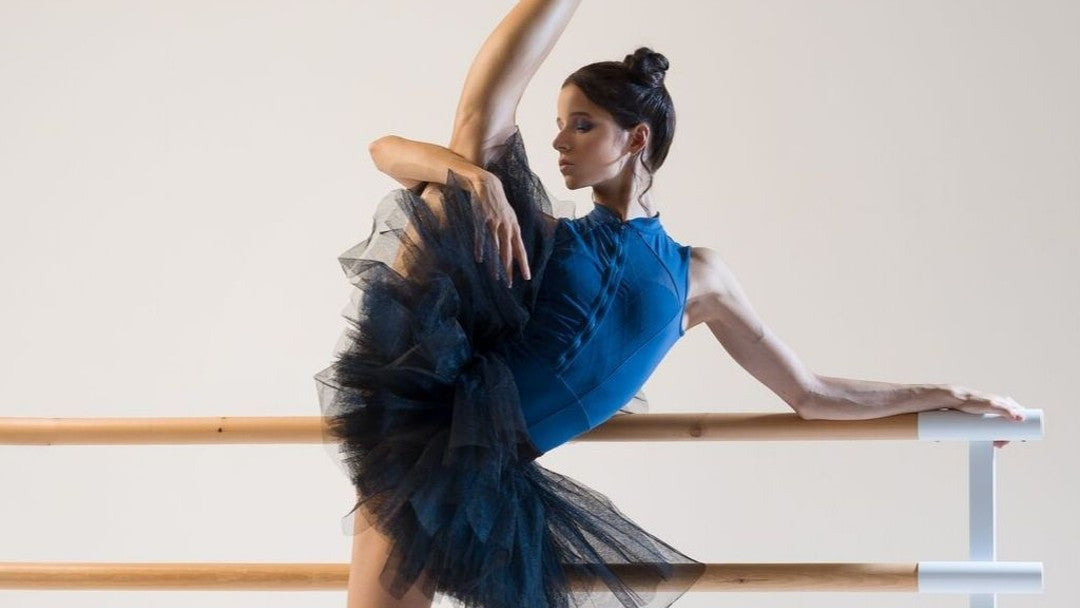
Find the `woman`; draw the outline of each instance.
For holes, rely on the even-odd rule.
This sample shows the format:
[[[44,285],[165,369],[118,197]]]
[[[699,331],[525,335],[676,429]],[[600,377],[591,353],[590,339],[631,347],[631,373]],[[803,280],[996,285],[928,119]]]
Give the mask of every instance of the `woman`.
[[[407,187],[390,192],[378,206],[371,235],[338,258],[357,291],[344,314],[351,321],[334,364],[316,375],[329,443],[337,442],[357,494],[353,551],[348,590],[349,607],[428,607],[439,592],[469,607],[669,606],[698,580],[704,566],[638,527],[597,491],[538,465],[535,458],[618,415],[647,407],[639,389],[670,347],[690,328],[705,322],[730,355],[805,418],[867,418],[948,407],[1021,419],[1020,406],[1011,400],[948,386],[886,384],[825,377],[810,373],[755,315],[738,284],[713,250],[679,244],[667,234],[647,191],[672,142],[676,117],[663,79],[669,63],[663,55],[641,47],[623,60],[590,64],[569,75],[559,93],[554,141],[567,188],[593,188],[593,209],[578,219],[557,208],[529,165],[514,113],[523,91],[575,11],[579,1],[521,0],[482,45],[466,78],[449,149],[389,135],[370,147],[377,166]],[[571,584],[571,578],[590,582],[589,594]]]

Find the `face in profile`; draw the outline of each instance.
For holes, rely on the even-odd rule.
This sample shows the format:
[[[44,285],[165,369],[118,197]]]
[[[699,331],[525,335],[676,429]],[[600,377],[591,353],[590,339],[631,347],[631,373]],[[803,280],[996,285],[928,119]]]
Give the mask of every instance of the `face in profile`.
[[[556,123],[557,132],[552,144],[558,153],[559,169],[564,178],[565,185],[571,190],[601,184],[618,176],[631,158],[630,149],[631,132],[619,127],[608,112],[590,101],[575,84],[567,84],[561,89],[558,97]],[[563,166],[562,161],[570,163]]]

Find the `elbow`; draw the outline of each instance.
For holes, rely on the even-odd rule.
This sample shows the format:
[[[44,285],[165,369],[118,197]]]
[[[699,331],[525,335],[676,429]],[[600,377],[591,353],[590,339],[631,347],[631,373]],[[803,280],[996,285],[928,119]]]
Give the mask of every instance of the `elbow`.
[[[804,401],[802,400],[792,406],[799,418],[806,420],[811,420],[816,419],[814,407],[812,407],[814,402],[809,399]]]
[[[368,152],[370,157],[377,168],[381,168],[380,163],[380,156],[379,151],[383,138],[379,138],[369,143],[368,148]]]
[[[795,412],[801,419],[809,420],[818,419],[818,409],[817,407],[820,402],[819,398],[821,394],[819,382],[815,376],[814,382],[808,383],[804,385],[799,393],[789,404]]]
[[[368,153],[377,168],[382,169],[385,155],[384,153],[387,143],[397,136],[391,135],[386,135],[370,142],[368,146]]]

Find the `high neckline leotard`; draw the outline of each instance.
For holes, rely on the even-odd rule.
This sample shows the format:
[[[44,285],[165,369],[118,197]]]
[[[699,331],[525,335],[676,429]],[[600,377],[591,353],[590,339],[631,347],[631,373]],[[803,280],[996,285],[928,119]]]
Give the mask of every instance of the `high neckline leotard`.
[[[593,200],[591,211],[579,218],[561,218],[532,315],[520,340],[509,342],[502,347],[518,384],[522,410],[532,440],[539,453],[545,452],[605,422],[633,398],[673,344],[686,332],[681,326],[688,284],[690,246],[679,244],[667,234],[659,213],[622,220],[615,211]]]

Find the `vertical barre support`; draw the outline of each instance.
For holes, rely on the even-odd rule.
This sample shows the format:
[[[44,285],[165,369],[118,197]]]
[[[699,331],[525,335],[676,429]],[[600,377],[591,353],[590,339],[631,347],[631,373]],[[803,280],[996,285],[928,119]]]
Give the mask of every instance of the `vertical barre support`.
[[[992,440],[968,441],[969,531],[969,561],[996,561],[996,470],[995,449]],[[996,608],[996,594],[975,593],[969,596],[969,608]]]

